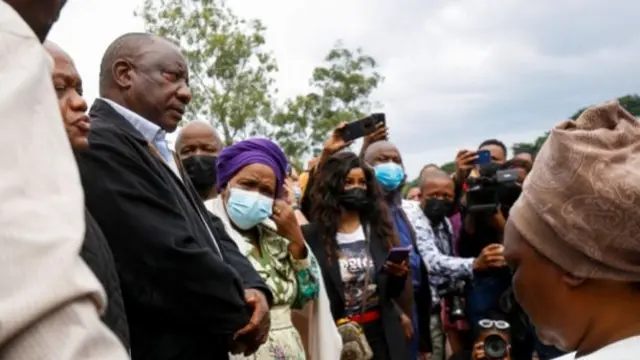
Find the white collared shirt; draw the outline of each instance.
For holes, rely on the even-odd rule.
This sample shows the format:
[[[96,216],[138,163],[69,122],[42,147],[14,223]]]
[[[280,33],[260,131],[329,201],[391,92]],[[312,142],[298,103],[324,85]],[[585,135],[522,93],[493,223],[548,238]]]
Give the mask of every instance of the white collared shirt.
[[[640,359],[640,336],[627,338],[606,346],[597,351],[585,356],[577,358],[575,352],[556,358],[556,360],[635,360]]]
[[[104,98],[99,98],[110,105],[122,116],[148,141],[155,147],[173,172],[181,179],[176,162],[168,145],[166,138],[166,132],[161,127],[127,108],[111,100]]]

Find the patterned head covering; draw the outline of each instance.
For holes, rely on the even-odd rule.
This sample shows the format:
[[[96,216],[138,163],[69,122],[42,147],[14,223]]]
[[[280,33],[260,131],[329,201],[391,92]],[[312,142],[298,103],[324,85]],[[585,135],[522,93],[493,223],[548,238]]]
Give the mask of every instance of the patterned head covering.
[[[510,219],[526,240],[539,252],[568,272],[580,277],[635,282],[640,281],[640,123],[616,101],[588,109],[575,121],[564,121],[553,129],[537,157],[532,170],[524,184],[522,194],[511,210]]]
[[[274,171],[276,178],[276,186],[277,194],[280,194],[285,180],[288,163],[287,158],[279,146],[270,140],[257,138],[244,140],[224,148],[218,157],[216,162],[217,172],[217,187],[218,191],[224,188],[233,176],[246,166],[253,164],[263,164],[268,166]]]

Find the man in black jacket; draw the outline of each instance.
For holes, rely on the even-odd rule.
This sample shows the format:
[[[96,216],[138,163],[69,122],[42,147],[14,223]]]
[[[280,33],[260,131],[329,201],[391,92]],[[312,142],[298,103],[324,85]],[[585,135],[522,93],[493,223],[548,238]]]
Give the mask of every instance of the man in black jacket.
[[[165,134],[175,130],[191,98],[188,83],[188,66],[178,47],[164,38],[149,34],[134,33],[121,36],[110,45],[103,58],[100,74],[100,96],[90,110],[92,129],[89,137],[90,147],[78,160],[89,209],[100,225],[112,249],[120,277],[130,327],[133,360],[171,360],[176,359],[205,360],[226,358],[228,351],[250,354],[266,341],[269,325],[268,311],[272,296],[260,277],[224,231],[213,224],[188,176],[167,146]]]

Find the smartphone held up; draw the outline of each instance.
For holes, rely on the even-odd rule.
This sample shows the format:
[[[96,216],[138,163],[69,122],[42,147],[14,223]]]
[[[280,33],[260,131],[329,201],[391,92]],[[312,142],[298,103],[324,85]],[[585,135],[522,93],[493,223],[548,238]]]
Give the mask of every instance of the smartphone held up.
[[[340,135],[345,142],[353,141],[366,136],[372,133],[381,127],[386,126],[386,117],[384,113],[375,113],[366,117],[349,123],[340,130]]]

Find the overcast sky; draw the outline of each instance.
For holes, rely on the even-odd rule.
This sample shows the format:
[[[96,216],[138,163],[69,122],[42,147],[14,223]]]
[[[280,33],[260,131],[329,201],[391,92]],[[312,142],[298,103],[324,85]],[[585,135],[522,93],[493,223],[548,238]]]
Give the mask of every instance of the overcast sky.
[[[482,140],[495,137],[510,145],[515,142],[530,141],[581,107],[631,93],[640,92],[640,32],[637,26],[640,2],[625,0],[432,0],[427,1],[405,0],[268,0],[229,0],[229,4],[240,16],[260,18],[267,27],[267,47],[273,51],[280,66],[277,85],[283,98],[306,91],[310,73],[339,38],[349,47],[361,47],[380,63],[380,71],[386,79],[373,96],[381,103],[391,129],[391,140],[399,145],[410,177],[415,176],[422,165],[432,162],[441,163],[451,161],[458,149],[477,146]],[[98,67],[102,54],[111,41],[123,33],[143,30],[143,23],[132,14],[142,1],[130,0],[70,0],[49,37],[71,53],[84,80],[86,96],[91,101],[97,94]]]

